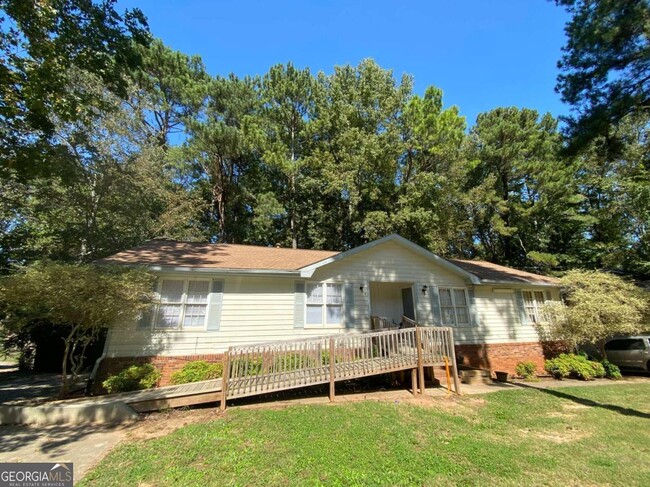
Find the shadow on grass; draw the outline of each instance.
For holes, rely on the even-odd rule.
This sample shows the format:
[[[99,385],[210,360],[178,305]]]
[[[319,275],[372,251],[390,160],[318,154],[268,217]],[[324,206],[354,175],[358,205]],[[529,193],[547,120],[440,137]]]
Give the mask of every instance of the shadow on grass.
[[[593,400],[581,397],[564,392],[557,389],[552,389],[536,387],[531,385],[520,383],[516,383],[517,386],[524,388],[533,389],[559,398],[568,400],[585,406],[604,409],[627,416],[637,417],[645,419],[650,419],[650,413],[646,413],[641,411],[612,404],[601,403]]]

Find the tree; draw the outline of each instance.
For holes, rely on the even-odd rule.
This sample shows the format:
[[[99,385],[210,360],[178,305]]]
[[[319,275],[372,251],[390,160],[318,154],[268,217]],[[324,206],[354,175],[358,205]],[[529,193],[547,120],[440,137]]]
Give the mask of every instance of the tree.
[[[648,142],[648,131],[644,121],[631,116],[620,123],[613,133],[623,142],[622,149],[613,154],[605,137],[598,137],[586,148],[578,159],[579,165],[577,180],[584,198],[580,206],[586,220],[585,238],[576,252],[576,258],[585,266],[593,268],[605,267],[639,275],[650,275],[650,146]]]
[[[525,267],[533,262],[556,265],[570,249],[581,224],[577,206],[581,200],[574,178],[575,168],[560,157],[561,139],[557,129],[557,122],[549,113],[541,116],[533,109],[499,108],[479,115],[470,135],[469,157],[476,161],[472,176],[474,185],[483,199],[479,204],[473,203],[473,218],[476,238],[480,244],[480,252],[489,260],[503,264]]]
[[[235,243],[245,240],[252,216],[250,209],[255,210],[259,194],[263,193],[264,183],[258,171],[259,161],[263,138],[257,119],[260,108],[260,100],[256,90],[257,80],[253,78],[238,78],[233,75],[226,78],[218,77],[210,84],[206,107],[200,115],[186,120],[189,138],[185,145],[184,155],[195,180],[195,184],[208,204],[207,218],[203,221],[209,238],[223,243]]]
[[[454,106],[443,109],[442,90],[429,86],[422,98],[416,95],[410,99],[401,117],[402,135],[405,151],[400,158],[399,171],[399,194],[395,212],[392,218],[394,231],[438,254],[455,256],[468,255],[473,246],[473,233],[467,207],[473,199],[473,191],[466,191],[471,164],[465,156],[466,127],[465,118],[460,116],[458,107]]]
[[[189,56],[165,46],[160,39],[154,39],[149,45],[136,47],[142,58],[142,64],[133,70],[131,77],[138,90],[127,98],[127,102],[140,116],[151,137],[155,139],[161,147],[167,149],[170,145],[170,137],[186,132],[186,121],[197,117],[204,103],[210,84],[210,78],[206,71],[200,56]]]
[[[650,5],[646,0],[556,0],[557,4],[566,7],[572,17],[565,27],[567,42],[563,49],[564,53],[558,65],[561,71],[556,88],[565,102],[573,106],[575,115],[567,119],[572,149],[577,152],[597,137],[606,137],[610,145],[615,146],[619,143],[612,131],[624,118],[632,114],[648,119],[650,103]]]
[[[635,284],[609,273],[598,271],[571,270],[560,280],[563,288],[564,304],[557,302],[545,306],[544,312],[548,320],[547,328],[541,331],[551,339],[568,341],[574,346],[591,343],[596,344],[605,359],[606,355],[604,347],[606,340],[615,335],[627,335],[643,331],[650,309],[648,298]]]
[[[75,265],[41,262],[21,269],[13,275],[0,279],[0,301],[3,326],[16,331],[27,328],[35,322],[48,321],[52,326],[65,328],[67,334],[64,340],[65,347],[62,365],[62,380],[61,397],[66,396],[69,386],[68,365],[71,361],[73,380],[82,368],[85,348],[105,328],[136,318],[140,312],[146,308],[152,297],[153,276],[142,271],[118,269],[88,265]]]
[[[168,159],[168,152],[149,131],[142,119],[142,115],[104,88],[96,77],[81,71],[74,76],[74,89],[91,93],[107,107],[106,111],[96,112],[93,106],[84,108],[81,121],[66,122],[53,117],[54,130],[52,138],[67,161],[65,173],[33,177],[27,180],[4,181],[7,188],[1,201],[6,201],[7,208],[0,217],[6,230],[0,241],[1,268],[7,269],[16,264],[46,258],[62,261],[87,262],[139,244],[148,239],[158,237],[195,238],[201,234],[200,221],[205,206],[197,194],[188,187]]]
[[[262,111],[266,136],[263,160],[280,177],[276,183],[278,201],[284,205],[288,221],[288,231],[292,248],[298,248],[298,235],[306,220],[301,221],[298,206],[298,202],[304,170],[305,160],[310,151],[309,125],[314,118],[316,81],[308,69],[300,70],[289,63],[285,65],[277,65],[272,67],[262,79],[260,88],[263,105]]]
[[[398,192],[399,163],[404,147],[401,137],[400,116],[410,98],[412,90],[412,79],[405,74],[399,82],[394,78],[392,71],[383,69],[370,59],[365,59],[357,66],[337,66],[331,76],[319,75],[319,83],[322,87],[322,94],[317,101],[314,131],[317,142],[312,154],[313,166],[322,170],[324,182],[323,195],[338,194],[338,205],[322,208],[327,212],[332,212],[337,216],[339,243],[331,248],[343,249],[356,246],[389,232],[391,214],[395,208]]]
[[[0,6],[0,162],[4,168],[10,167],[24,177],[54,169],[50,157],[58,151],[50,139],[54,129],[53,117],[68,122],[79,120],[79,110],[89,106],[101,106],[91,93],[70,90],[70,73],[76,69],[98,76],[104,86],[119,96],[124,96],[128,82],[127,74],[139,63],[139,56],[135,49],[136,44],[145,44],[150,40],[145,17],[137,8],[120,15],[114,8],[115,0],[94,3],[90,0],[55,0],[44,2],[17,0],[1,0]]]

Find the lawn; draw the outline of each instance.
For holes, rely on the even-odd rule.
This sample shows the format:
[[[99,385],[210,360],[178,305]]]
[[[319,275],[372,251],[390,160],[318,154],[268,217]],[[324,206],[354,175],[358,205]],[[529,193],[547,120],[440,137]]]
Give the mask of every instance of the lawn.
[[[88,486],[137,485],[177,486],[244,485],[248,486],[301,485],[532,485],[650,485],[650,384],[563,388],[547,391],[529,389],[499,392],[482,396],[440,399],[425,407],[404,403],[360,402],[335,405],[297,406],[281,409],[229,409],[226,415],[212,422],[186,426],[165,437],[122,444],[89,473],[80,485]]]

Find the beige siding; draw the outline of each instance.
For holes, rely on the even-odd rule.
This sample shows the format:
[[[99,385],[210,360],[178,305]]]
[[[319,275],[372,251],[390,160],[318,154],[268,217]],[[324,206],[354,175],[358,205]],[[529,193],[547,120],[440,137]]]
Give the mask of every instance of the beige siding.
[[[416,311],[416,319],[423,324],[433,324],[430,296],[422,296],[421,289],[425,283],[428,287],[437,286],[466,286],[463,278],[410,251],[397,243],[389,241],[365,251],[317,269],[312,278],[314,280],[333,280],[353,283],[355,308],[354,319],[355,328],[369,329],[370,325],[369,319],[370,313],[370,296],[361,293],[360,285],[374,281],[378,282],[411,283],[415,286],[414,296]]]
[[[475,286],[475,303],[478,323],[471,326],[459,327],[455,328],[454,335],[457,343],[494,343],[517,342],[533,342],[540,339],[533,323],[521,324],[520,313],[514,288],[507,292],[507,288],[501,287],[495,289],[499,291],[494,292],[495,287],[483,286]],[[554,288],[551,292],[553,300],[559,300],[559,292]]]
[[[138,331],[135,323],[126,323],[114,330],[110,341],[109,356],[178,355],[211,354],[225,351],[230,346],[352,331],[342,325],[294,328],[294,289],[296,277],[221,276],[201,273],[201,278],[221,278],[224,282],[223,305],[219,331]],[[437,286],[464,287],[468,285],[463,278],[437,265],[394,242],[389,241],[318,269],[308,281],[324,281],[344,283],[353,293],[354,304],[350,326],[355,329],[368,329],[370,310],[370,282],[386,282],[413,285],[417,320],[423,324],[433,324],[433,315],[430,298],[431,288]],[[479,324],[457,329],[456,338],[459,343],[533,341],[538,338],[532,326],[521,326],[514,294],[494,294],[491,287],[477,286],[475,290]],[[421,291],[425,283],[430,290],[425,297]]]

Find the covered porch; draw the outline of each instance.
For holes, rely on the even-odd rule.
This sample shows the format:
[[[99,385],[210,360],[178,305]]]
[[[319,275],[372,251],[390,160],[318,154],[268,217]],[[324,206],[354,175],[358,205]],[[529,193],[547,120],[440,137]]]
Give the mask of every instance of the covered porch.
[[[371,322],[371,329],[375,330],[386,329],[396,329],[402,327],[415,326],[417,301],[419,297],[417,293],[422,292],[427,293],[426,285],[424,291],[418,288],[418,284],[411,282],[383,282],[373,281],[369,283],[369,299]]]

